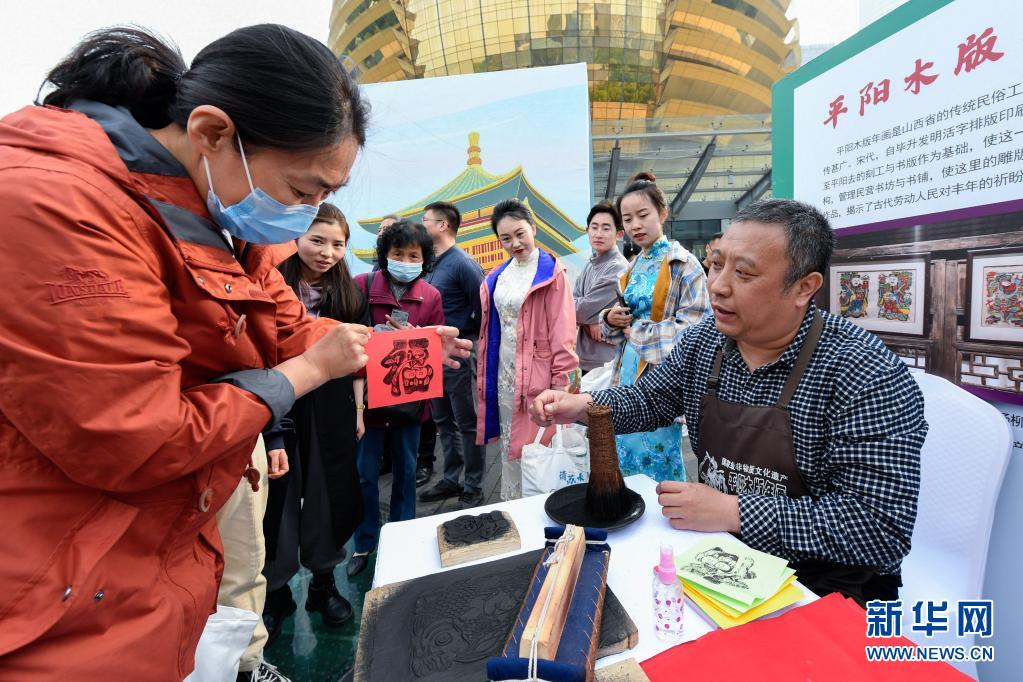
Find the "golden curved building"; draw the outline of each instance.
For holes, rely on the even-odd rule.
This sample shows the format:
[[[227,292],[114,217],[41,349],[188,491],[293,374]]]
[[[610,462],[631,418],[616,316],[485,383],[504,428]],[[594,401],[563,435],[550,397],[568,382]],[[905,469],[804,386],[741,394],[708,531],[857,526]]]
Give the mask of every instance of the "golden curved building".
[[[610,0],[603,2],[582,2],[575,0],[335,0],[330,21],[329,46],[346,59],[360,81],[366,83],[581,62],[588,64],[592,119],[610,120],[760,113],[769,111],[771,84],[800,64],[796,22],[784,16],[790,0]]]

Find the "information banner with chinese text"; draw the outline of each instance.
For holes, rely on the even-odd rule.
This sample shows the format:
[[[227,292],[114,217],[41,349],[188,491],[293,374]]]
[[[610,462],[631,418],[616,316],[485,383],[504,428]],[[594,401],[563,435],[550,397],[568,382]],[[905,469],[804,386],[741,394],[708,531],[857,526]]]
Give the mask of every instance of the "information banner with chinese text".
[[[912,1],[778,83],[774,92],[775,122],[775,195],[795,197],[822,207],[837,230],[871,230],[1019,210],[1023,203],[1023,3],[1015,0]]]
[[[984,682],[1019,680],[1019,642],[1023,633],[1023,591],[1019,576],[1019,542],[1023,526],[1023,388],[1015,380],[1023,363],[1020,314],[1023,268],[1005,268],[999,259],[1023,258],[1023,67],[1023,2],[1008,0],[910,0],[777,83],[773,92],[773,195],[810,202],[825,211],[836,230],[837,248],[825,282],[835,291],[823,291],[817,304],[876,333],[907,364],[957,383],[995,405],[1014,429],[1012,453],[994,515],[982,597],[993,600],[995,635],[978,641],[1000,651],[995,660],[977,664]],[[896,330],[879,322],[916,320],[923,315],[921,328]],[[888,273],[900,275],[895,299],[885,298],[893,289]],[[963,467],[971,467],[969,451],[963,453]]]

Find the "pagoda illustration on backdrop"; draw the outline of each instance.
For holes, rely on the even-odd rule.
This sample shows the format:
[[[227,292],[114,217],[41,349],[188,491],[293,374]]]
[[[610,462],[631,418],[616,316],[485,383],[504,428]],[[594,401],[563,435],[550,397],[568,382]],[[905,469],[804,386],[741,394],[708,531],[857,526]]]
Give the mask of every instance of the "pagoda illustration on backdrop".
[[[462,221],[457,237],[457,244],[479,263],[486,273],[508,258],[489,225],[494,205],[505,199],[516,198],[524,202],[531,210],[537,223],[537,244],[556,257],[561,257],[578,252],[571,243],[585,234],[585,227],[580,227],[531,184],[523,173],[521,165],[502,175],[494,175],[483,169],[479,143],[479,133],[472,131],[469,135],[468,159],[464,170],[435,192],[402,209],[389,213],[421,223],[426,206],[439,200],[454,203],[462,214]],[[377,235],[384,216],[374,218],[357,220],[363,229]],[[355,256],[369,264],[375,264],[375,249],[354,249]]]

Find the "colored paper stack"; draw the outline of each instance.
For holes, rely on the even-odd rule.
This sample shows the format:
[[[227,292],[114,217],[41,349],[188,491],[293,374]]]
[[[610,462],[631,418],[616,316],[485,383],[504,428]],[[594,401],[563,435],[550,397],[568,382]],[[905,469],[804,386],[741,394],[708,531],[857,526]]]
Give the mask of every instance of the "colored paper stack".
[[[810,604],[793,609],[778,617],[759,621],[742,628],[715,631],[693,641],[681,644],[642,662],[641,667],[651,682],[674,682],[678,680],[755,680],[759,682],[790,682],[794,680],[811,680],[815,682],[967,682],[971,679],[947,663],[935,661],[896,661],[884,662],[868,660],[864,647],[882,645],[916,648],[911,641],[901,638],[867,638],[867,614],[853,601],[833,593]]]
[[[793,583],[796,578],[794,569],[789,568],[784,559],[751,549],[738,542],[708,538],[699,542],[675,558],[679,577],[683,583],[686,596],[708,619],[722,628],[728,628],[746,623],[795,603],[803,598],[803,593]]]

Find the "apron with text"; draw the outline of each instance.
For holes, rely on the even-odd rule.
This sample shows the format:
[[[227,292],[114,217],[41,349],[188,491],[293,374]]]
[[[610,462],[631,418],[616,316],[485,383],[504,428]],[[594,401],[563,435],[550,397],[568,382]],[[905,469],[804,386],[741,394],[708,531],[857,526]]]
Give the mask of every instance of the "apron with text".
[[[751,406],[726,401],[717,397],[723,352],[718,348],[708,380],[707,392],[701,399],[699,423],[699,480],[725,494],[784,495],[795,498],[811,495],[797,466],[789,405],[821,336],[824,318],[817,312],[800,352],[776,404],[771,406]],[[841,564],[824,560],[810,560],[792,564],[800,581],[820,596],[837,591],[862,603],[871,599],[897,599],[898,576],[880,576],[876,568]]]

